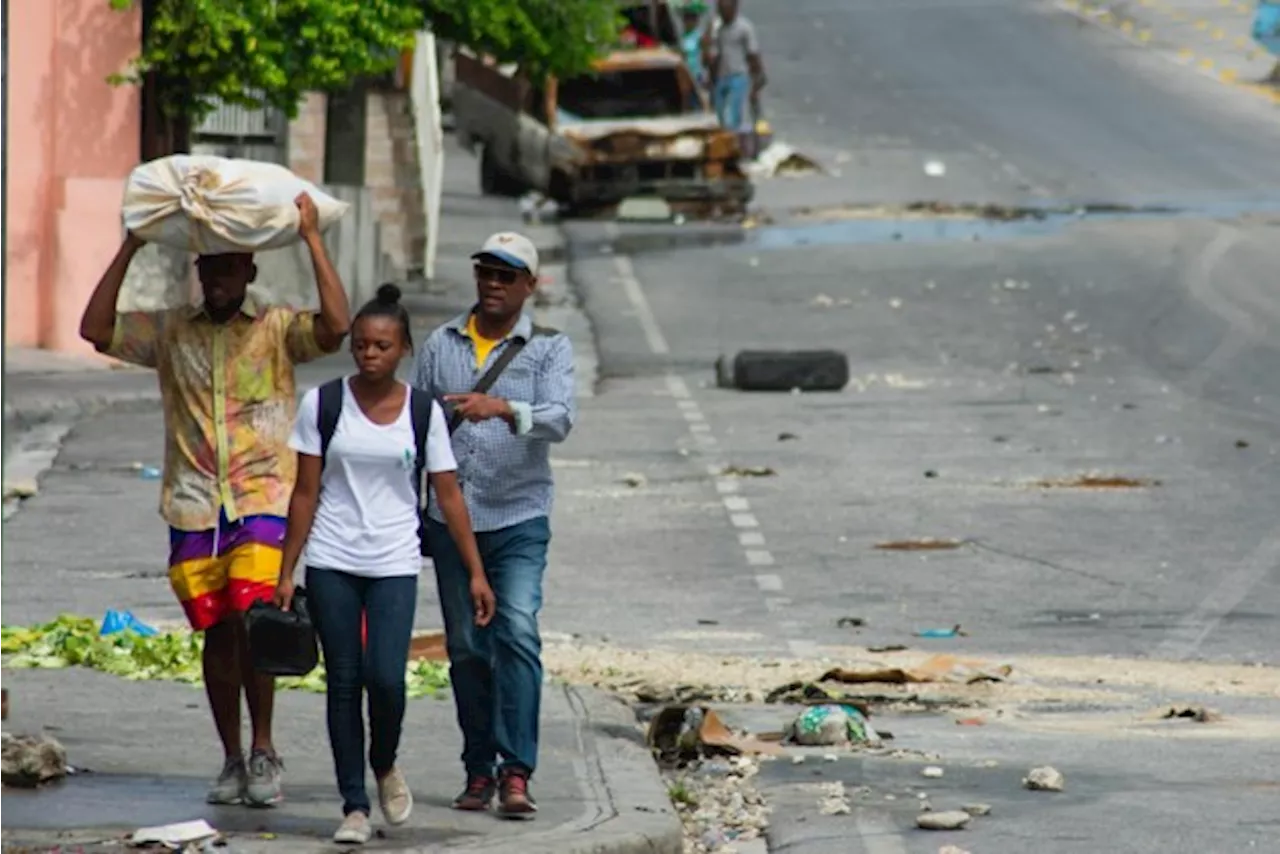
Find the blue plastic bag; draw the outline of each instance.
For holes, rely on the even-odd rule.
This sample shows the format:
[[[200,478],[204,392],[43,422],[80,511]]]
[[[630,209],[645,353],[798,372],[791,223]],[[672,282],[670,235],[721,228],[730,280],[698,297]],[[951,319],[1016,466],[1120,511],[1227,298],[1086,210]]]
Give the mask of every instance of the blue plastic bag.
[[[1280,2],[1269,2],[1269,0],[1262,0],[1259,4],[1255,17],[1252,32],[1253,38],[1273,55],[1280,56]]]
[[[154,636],[158,633],[156,629],[138,620],[131,612],[108,609],[105,614],[100,630],[100,635],[104,636],[124,631],[131,631],[141,636],[146,637]]]

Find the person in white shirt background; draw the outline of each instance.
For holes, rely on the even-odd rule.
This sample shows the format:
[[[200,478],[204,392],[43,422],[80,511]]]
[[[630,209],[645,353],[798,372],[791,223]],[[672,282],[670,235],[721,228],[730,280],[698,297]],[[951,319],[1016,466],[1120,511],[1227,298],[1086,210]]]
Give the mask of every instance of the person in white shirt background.
[[[341,391],[341,411],[325,449],[320,427],[321,389],[311,389],[302,397],[290,445],[299,454],[297,482],[290,505],[275,603],[287,610],[295,594],[294,568],[305,554],[307,600],[324,655],[327,685],[327,720],[344,818],[333,840],[358,845],[371,839],[370,806],[365,784],[363,693],[369,691],[369,763],[376,778],[381,810],[388,824],[399,825],[409,818],[413,796],[395,763],[406,703],[405,673],[414,620],[421,560],[419,537],[419,486],[413,476],[424,467],[453,541],[460,547],[470,578],[476,625],[487,625],[496,608],[457,477],[447,423],[439,404],[431,400],[424,461],[419,460],[412,415],[414,400],[409,386],[395,377],[401,359],[413,352],[409,321],[396,285],[382,285],[375,299],[359,310],[351,326],[351,349],[358,371],[337,386]],[[367,640],[362,640],[361,617],[367,622]]]

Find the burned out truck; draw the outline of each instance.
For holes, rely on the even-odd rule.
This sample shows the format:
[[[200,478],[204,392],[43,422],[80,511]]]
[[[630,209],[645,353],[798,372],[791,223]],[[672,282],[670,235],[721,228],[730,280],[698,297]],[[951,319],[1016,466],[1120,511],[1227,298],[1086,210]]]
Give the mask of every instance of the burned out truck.
[[[515,195],[532,190],[547,196],[569,212],[604,210],[632,197],[657,197],[666,201],[673,211],[712,216],[740,213],[754,195],[751,183],[740,167],[738,139],[734,133],[723,130],[692,79],[681,56],[665,47],[617,51],[597,62],[594,73],[562,80],[551,78],[538,85],[517,70],[462,51],[457,54],[452,102],[457,136],[463,145],[479,152],[482,191],[497,195]]]

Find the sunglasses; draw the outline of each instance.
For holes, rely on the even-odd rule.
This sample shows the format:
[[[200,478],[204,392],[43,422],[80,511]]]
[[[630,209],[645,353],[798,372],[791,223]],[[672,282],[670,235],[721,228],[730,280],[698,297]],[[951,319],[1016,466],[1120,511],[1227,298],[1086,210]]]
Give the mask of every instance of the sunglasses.
[[[510,268],[479,264],[475,264],[474,273],[477,280],[482,281],[494,281],[502,285],[507,286],[514,284],[518,279],[520,271]]]

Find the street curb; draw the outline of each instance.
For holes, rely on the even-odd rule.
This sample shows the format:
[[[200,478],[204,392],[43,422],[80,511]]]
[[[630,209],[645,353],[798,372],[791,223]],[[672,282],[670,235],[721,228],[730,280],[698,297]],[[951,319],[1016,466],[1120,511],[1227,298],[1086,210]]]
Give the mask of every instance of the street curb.
[[[474,845],[456,844],[407,850],[397,854],[436,854],[443,851],[466,851],[487,854],[680,854],[683,847],[683,830],[653,760],[636,726],[634,712],[622,701],[597,689],[565,685],[562,689],[575,713],[576,734],[583,757],[575,762],[575,770],[584,793],[584,807],[578,818],[543,832],[507,839],[481,842]]]

